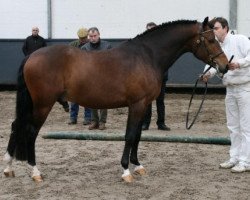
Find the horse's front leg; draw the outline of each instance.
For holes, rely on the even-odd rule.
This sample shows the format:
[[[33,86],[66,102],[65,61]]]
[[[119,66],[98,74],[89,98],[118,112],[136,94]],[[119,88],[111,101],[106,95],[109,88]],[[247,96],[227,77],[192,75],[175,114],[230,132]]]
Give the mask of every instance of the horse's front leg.
[[[130,158],[130,162],[135,165],[134,172],[135,174],[144,175],[146,174],[146,171],[144,167],[139,163],[138,156],[138,148],[141,136],[141,132],[142,122],[140,122],[136,136],[136,141],[135,139],[134,145],[132,145],[131,153]]]
[[[146,109],[146,105],[141,102],[138,103],[133,105],[129,107],[129,112],[128,116],[126,132],[125,139],[125,145],[121,162],[121,164],[124,170],[122,177],[125,182],[131,182],[133,181],[133,177],[130,172],[129,167],[129,162],[130,160],[132,164],[135,164],[138,168],[142,167],[139,162],[137,157],[137,153],[138,145],[140,140],[141,130],[142,119]]]

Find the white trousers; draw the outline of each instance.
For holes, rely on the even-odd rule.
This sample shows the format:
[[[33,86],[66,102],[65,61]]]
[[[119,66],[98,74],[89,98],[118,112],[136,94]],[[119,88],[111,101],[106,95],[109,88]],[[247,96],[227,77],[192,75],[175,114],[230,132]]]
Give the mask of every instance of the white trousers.
[[[229,130],[231,140],[230,155],[230,161],[237,161],[241,164],[248,165],[250,166],[250,87],[245,85],[241,85],[239,86],[227,86],[227,93],[225,101],[226,106],[227,126]]]

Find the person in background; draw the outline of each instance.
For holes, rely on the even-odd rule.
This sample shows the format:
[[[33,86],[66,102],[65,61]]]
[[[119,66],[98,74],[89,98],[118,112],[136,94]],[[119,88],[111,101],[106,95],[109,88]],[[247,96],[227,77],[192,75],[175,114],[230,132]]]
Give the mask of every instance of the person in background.
[[[232,62],[228,66],[228,72],[223,75],[223,83],[226,87],[226,96],[225,100],[226,110],[227,126],[230,134],[231,144],[229,153],[230,159],[220,164],[220,168],[229,169],[233,172],[237,173],[241,172],[250,171],[250,40],[246,37],[242,35],[233,35],[229,33],[229,26],[227,20],[224,18],[220,17],[214,19],[214,33],[229,61],[233,55],[234,56]],[[205,82],[216,74],[216,70],[212,68],[202,77]],[[206,66],[205,71],[206,69],[210,66]]]
[[[157,123],[156,121],[159,130],[171,131],[169,127],[165,125],[165,104],[164,106],[165,88],[166,82],[168,79],[168,71],[166,71],[164,75],[164,76],[160,93],[156,100],[157,112]],[[142,130],[148,130],[150,125],[152,113],[152,104],[153,103],[149,104],[144,117],[142,126]],[[154,22],[151,22],[146,25],[146,29],[148,30],[153,28],[157,26],[156,25]]]
[[[25,56],[29,56],[31,54],[35,51],[43,47],[46,47],[47,45],[45,39],[43,37],[39,36],[39,28],[37,27],[33,27],[32,30],[32,35],[27,37],[24,42],[22,49],[23,52]],[[61,104],[66,112],[69,112],[69,107],[68,102],[63,99],[64,98],[59,98],[57,101]]]
[[[81,28],[77,31],[78,39],[71,42],[70,45],[75,47],[80,48],[85,44],[88,42],[88,30],[85,28]],[[70,120],[68,124],[70,125],[77,124],[77,120],[79,111],[79,106],[77,103],[71,102],[70,105]],[[89,125],[91,122],[91,109],[87,108],[84,108],[84,118],[83,125]]]
[[[22,49],[23,52],[25,56],[27,56],[29,55],[38,49],[43,47],[47,46],[45,39],[43,37],[39,36],[39,28],[37,27],[33,27],[32,30],[32,35],[27,37],[24,42]]]
[[[106,41],[102,40],[101,41],[99,29],[95,27],[93,27],[88,30],[88,32],[89,42],[84,45],[81,49],[83,50],[90,51],[96,51],[110,49],[112,48],[110,43]],[[91,109],[91,123],[88,130],[97,129],[103,130],[106,129],[105,125],[107,118],[107,109]],[[100,114],[98,113],[99,111],[100,113]]]

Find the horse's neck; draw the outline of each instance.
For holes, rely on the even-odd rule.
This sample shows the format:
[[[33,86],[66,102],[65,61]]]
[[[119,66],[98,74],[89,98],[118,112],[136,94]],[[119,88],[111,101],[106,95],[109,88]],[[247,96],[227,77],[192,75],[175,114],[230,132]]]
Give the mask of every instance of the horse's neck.
[[[159,29],[151,32],[147,32],[147,33],[135,38],[121,45],[119,48],[126,56],[132,56],[131,58],[132,60],[136,56],[141,57],[140,62],[144,62],[145,66],[152,67],[163,77],[164,72],[184,53],[192,50],[192,38],[197,35],[198,29],[198,24],[185,24],[177,27],[172,27],[168,29],[164,30]]]
[[[158,57],[162,58],[166,58],[166,60],[171,60],[169,61],[173,60],[168,58],[175,58],[176,61],[182,54],[183,54],[189,51],[191,51],[191,47],[189,44],[189,42],[197,33],[193,27],[195,26],[193,25],[189,25],[189,27],[185,28],[181,28],[169,30],[166,34],[163,33],[161,37],[162,38],[163,38],[165,34],[165,40],[158,41],[157,46],[151,46],[153,47],[155,52],[157,52],[156,55],[161,55]]]
[[[153,53],[155,62],[156,62],[159,67],[168,68],[184,53],[192,51],[192,47],[189,43],[189,42],[197,33],[198,29],[198,25],[194,24],[190,24],[192,25],[185,25],[186,27],[185,28],[181,28],[179,27],[175,29],[171,29],[167,30],[164,34],[164,31],[160,33],[160,29],[155,35],[151,33],[151,38],[147,40],[143,43],[149,47]]]

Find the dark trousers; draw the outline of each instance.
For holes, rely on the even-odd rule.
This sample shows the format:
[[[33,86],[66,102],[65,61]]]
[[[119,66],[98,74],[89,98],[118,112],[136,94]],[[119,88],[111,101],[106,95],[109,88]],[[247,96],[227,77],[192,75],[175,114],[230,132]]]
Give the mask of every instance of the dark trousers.
[[[107,109],[91,109],[91,121],[93,121],[99,123],[99,122],[102,123],[106,123],[107,117]],[[99,113],[100,111],[100,115]]]
[[[165,124],[165,106],[164,101],[165,91],[165,87],[166,81],[163,81],[163,82],[160,93],[156,100],[157,112],[157,120],[156,124],[159,126],[160,125]],[[149,126],[150,122],[151,122],[152,110],[152,103],[148,105],[143,121],[143,125],[144,124]]]

